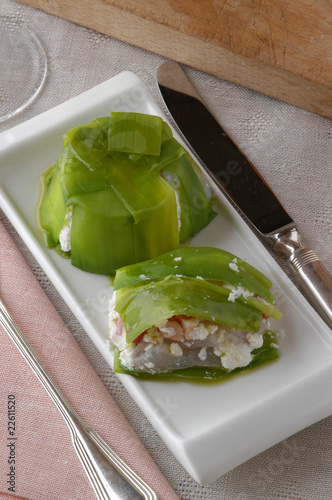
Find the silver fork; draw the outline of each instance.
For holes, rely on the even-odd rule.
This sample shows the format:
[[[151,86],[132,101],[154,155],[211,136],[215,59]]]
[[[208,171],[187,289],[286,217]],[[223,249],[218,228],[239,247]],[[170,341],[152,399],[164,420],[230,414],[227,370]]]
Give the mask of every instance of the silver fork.
[[[149,486],[117,456],[104,440],[90,427],[83,421],[68,402],[39,359],[25,338],[4,304],[0,298],[0,323],[11,338],[42,384],[58,408],[69,428],[75,449],[93,488],[97,498],[101,500],[134,500],[138,499],[157,500],[157,496]]]

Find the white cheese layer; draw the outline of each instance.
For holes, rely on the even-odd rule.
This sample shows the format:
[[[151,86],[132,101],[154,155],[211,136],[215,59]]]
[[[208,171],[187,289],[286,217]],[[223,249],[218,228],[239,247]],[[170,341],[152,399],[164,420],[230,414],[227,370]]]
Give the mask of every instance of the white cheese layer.
[[[268,327],[268,322],[263,319],[260,331],[256,333],[252,333],[223,325],[218,324],[214,322],[191,317],[181,317],[182,325],[182,335],[176,327],[176,317],[163,321],[148,329],[141,340],[128,345],[126,341],[126,333],[119,315],[114,309],[115,295],[111,299],[109,322],[111,340],[120,350],[120,362],[130,370],[142,371],[153,373],[169,372],[173,370],[197,366],[206,366],[223,368],[229,370],[247,366],[252,360],[252,351],[263,346],[263,334]]]
[[[110,339],[115,346],[121,351],[126,350],[128,346],[126,339],[126,333],[124,328],[119,314],[115,309],[116,299],[116,291],[114,291],[111,298],[109,306],[109,329]]]
[[[72,215],[73,207],[72,206],[68,207],[68,208],[66,213],[64,225],[61,231],[59,236],[59,240],[60,246],[62,251],[67,252],[71,251],[71,233],[72,219]]]

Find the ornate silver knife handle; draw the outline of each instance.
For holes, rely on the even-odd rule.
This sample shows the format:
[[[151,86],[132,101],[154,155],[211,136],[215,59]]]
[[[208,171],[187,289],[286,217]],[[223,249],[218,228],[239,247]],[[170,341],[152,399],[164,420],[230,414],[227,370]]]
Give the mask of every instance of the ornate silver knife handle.
[[[70,430],[73,444],[98,499],[103,500],[134,500],[138,499],[157,500],[157,496],[147,484],[118,457],[107,444],[92,428],[85,424],[68,402],[24,337],[21,331],[0,299],[0,323],[11,338],[50,396],[64,418]]]
[[[294,278],[307,296],[313,306],[332,330],[332,274],[313,251],[304,247],[301,242],[301,238],[296,228],[295,224],[292,224],[282,230],[268,236],[273,240],[274,244],[273,249],[281,252],[288,257],[288,265],[293,274]]]

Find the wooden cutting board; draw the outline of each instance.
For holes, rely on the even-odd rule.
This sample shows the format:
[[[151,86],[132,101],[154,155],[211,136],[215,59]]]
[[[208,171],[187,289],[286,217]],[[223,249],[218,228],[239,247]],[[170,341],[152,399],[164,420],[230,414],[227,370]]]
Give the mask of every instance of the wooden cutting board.
[[[20,0],[21,2],[113,37],[258,91],[327,117],[332,118],[332,4],[329,0],[116,0]]]

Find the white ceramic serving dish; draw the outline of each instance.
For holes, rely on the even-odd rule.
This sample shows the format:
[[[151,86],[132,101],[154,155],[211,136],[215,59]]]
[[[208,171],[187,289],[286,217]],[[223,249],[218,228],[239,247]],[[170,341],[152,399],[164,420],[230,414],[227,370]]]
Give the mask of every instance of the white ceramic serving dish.
[[[265,273],[275,284],[274,291],[284,316],[275,326],[286,333],[280,342],[281,358],[277,361],[217,384],[193,384],[186,382],[139,381],[129,376],[120,376],[122,383],[180,462],[197,482],[207,483],[282,440],[332,413],[332,332],[309,305],[227,200],[216,188],[212,187],[219,200],[220,212],[210,225],[194,238],[193,244],[223,248],[245,259]],[[38,195],[40,174],[56,160],[61,148],[63,134],[72,127],[85,123],[116,110],[157,114],[165,117],[139,78],[134,73],[124,72],[106,82],[28,121],[0,134],[0,205],[39,263],[109,364],[112,365],[112,356],[107,347],[108,330],[107,305],[110,295],[107,278],[82,272],[60,257],[53,251],[46,248],[36,224],[36,206]]]

